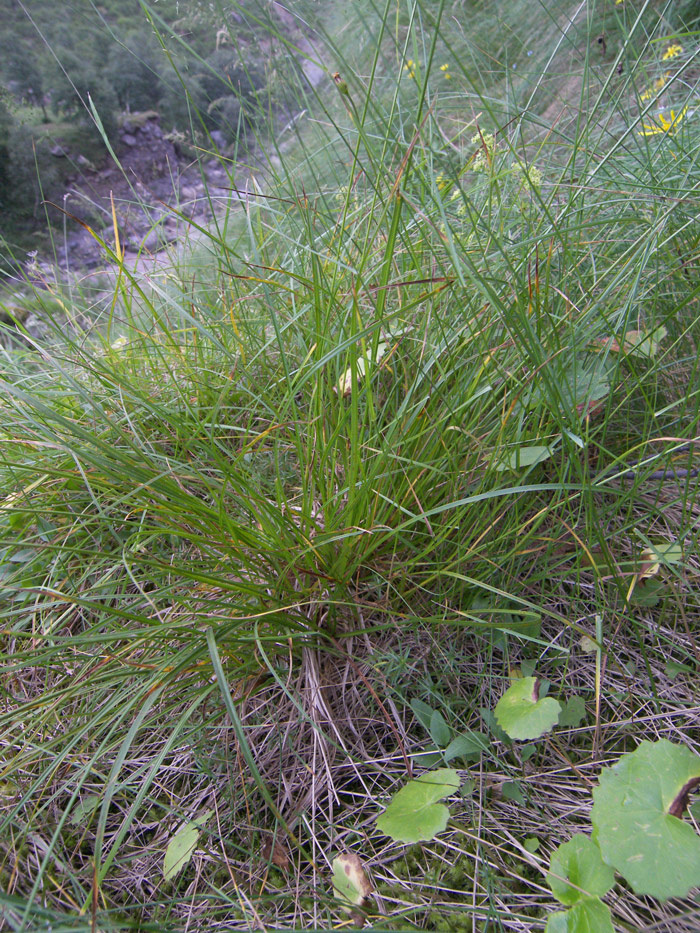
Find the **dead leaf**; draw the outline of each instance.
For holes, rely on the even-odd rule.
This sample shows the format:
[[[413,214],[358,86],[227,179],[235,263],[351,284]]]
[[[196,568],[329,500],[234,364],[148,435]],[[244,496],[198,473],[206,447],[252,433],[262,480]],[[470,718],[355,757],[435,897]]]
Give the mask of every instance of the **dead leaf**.
[[[289,865],[289,860],[286,852],[278,840],[274,840],[268,837],[263,843],[261,853],[263,860],[271,863],[285,872]]]
[[[361,860],[355,853],[343,853],[335,858],[332,863],[333,871],[333,895],[343,903],[343,910],[350,915],[356,924],[362,925],[364,919],[362,914],[357,908],[362,907],[367,897],[371,896],[372,888]]]

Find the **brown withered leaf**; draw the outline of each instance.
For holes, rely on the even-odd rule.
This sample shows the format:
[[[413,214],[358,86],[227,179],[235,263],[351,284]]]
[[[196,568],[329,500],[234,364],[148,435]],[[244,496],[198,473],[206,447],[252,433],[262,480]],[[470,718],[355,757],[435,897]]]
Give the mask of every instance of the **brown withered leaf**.
[[[274,840],[268,837],[263,843],[261,851],[262,858],[266,861],[271,863],[285,872],[289,864],[289,860],[285,850],[278,840]]]

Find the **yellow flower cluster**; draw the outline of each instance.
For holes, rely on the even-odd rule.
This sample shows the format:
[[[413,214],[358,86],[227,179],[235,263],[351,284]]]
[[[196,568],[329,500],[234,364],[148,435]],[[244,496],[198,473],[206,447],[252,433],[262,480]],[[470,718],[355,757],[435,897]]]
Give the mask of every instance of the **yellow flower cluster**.
[[[640,96],[641,101],[647,101],[651,99],[653,95],[654,95],[661,91],[668,81],[670,77],[670,72],[666,72],[665,74],[654,81],[651,88],[647,88]]]
[[[523,180],[532,190],[540,190],[543,179],[543,175],[540,169],[533,165],[526,167],[519,163],[514,166],[516,172],[522,174]]]
[[[668,46],[668,47],[662,56],[662,60],[666,61],[677,57],[681,55],[683,51],[682,45],[675,43]]]
[[[644,136],[651,136],[659,134],[665,134],[672,135],[676,132],[688,109],[687,105],[677,114],[673,109],[667,118],[663,113],[659,113],[657,123],[647,124],[642,123],[642,130],[638,131],[639,135]]]
[[[461,202],[457,209],[457,215],[463,216],[466,212],[466,204],[463,198]],[[453,201],[461,197],[461,192],[459,188],[456,188],[452,193],[449,200]]]
[[[404,69],[407,73],[409,79],[415,79],[416,71],[416,63],[412,59],[408,59],[405,65],[404,64]]]
[[[478,133],[471,138],[471,143],[480,145],[480,150],[474,159],[472,165],[473,172],[480,172],[487,171],[491,167],[495,150],[495,138],[493,134],[489,133]]]
[[[444,73],[443,74],[446,80],[450,80],[451,76],[448,69],[449,69],[449,64],[445,63],[440,66],[440,71]]]

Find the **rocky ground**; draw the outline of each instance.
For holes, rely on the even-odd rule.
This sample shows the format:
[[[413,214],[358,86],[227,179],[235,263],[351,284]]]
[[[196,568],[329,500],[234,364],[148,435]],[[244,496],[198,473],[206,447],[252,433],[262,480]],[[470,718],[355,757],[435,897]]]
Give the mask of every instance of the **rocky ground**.
[[[52,290],[53,283],[94,274],[100,280],[104,272],[110,280],[115,265],[85,225],[89,226],[113,248],[112,202],[115,209],[125,264],[131,271],[153,272],[159,265],[172,263],[172,249],[187,235],[190,242],[198,226],[208,225],[215,212],[223,212],[250,190],[252,173],[264,178],[266,156],[252,145],[246,154],[244,146],[238,148],[239,162],[234,162],[226,156],[225,140],[213,132],[209,150],[197,151],[186,145],[183,135],[165,131],[155,110],[141,113],[125,114],[114,147],[115,158],[108,156],[102,165],[94,165],[79,152],[71,152],[64,144],[56,145],[55,158],[70,158],[77,167],[64,194],[56,200],[55,218],[60,224],[65,218],[66,240],[59,245],[57,265],[48,257],[29,253],[23,272],[0,309],[0,320],[19,322],[32,340],[42,341],[49,330],[41,312],[27,293],[26,281],[39,290]],[[309,86],[315,88],[330,80],[328,70],[322,66],[323,57],[310,37],[303,33],[295,17],[280,4],[275,4],[277,17],[299,51],[300,64]],[[292,125],[302,114],[280,114],[280,125]]]
[[[212,217],[212,211],[225,206],[231,197],[239,198],[232,187],[245,188],[248,177],[246,170],[231,164],[215,150],[195,162],[188,158],[173,137],[164,133],[156,112],[129,115],[124,119],[116,147],[117,162],[111,159],[102,167],[82,170],[73,180],[63,199],[64,209],[92,225],[95,216],[111,228],[111,201],[113,197],[125,261],[132,267],[138,260],[151,258],[166,245],[182,236],[190,224],[205,225]],[[106,258],[87,229],[73,220],[61,262],[62,267],[73,269],[96,269]],[[109,232],[107,239],[111,242],[113,238]]]

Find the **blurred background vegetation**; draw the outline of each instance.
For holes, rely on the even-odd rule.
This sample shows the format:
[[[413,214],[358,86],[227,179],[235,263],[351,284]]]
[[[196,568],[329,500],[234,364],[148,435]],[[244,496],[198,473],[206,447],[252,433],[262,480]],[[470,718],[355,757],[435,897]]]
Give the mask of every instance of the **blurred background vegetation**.
[[[0,0],[0,206],[3,235],[16,242],[32,246],[31,236],[47,223],[40,203],[58,197],[82,165],[98,166],[107,154],[89,102],[98,114],[107,137],[115,146],[120,125],[132,112],[157,111],[163,131],[185,146],[213,139],[221,150],[242,139],[273,111],[285,108],[284,84],[276,78],[274,50],[258,3],[163,0],[148,4],[133,0],[72,0],[57,7],[53,0]]]

